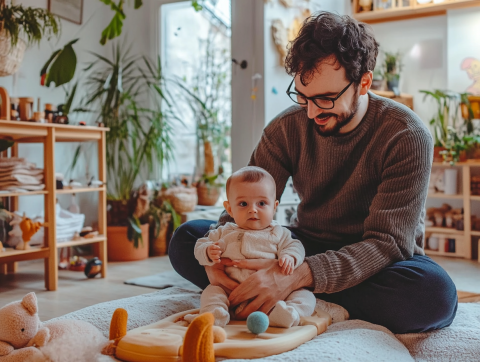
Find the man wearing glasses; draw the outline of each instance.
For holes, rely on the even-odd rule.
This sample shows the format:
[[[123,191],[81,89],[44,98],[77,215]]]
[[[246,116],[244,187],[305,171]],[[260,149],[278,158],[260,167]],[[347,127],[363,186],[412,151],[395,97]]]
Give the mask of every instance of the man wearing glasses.
[[[429,131],[417,115],[404,106],[369,92],[379,47],[369,27],[349,17],[323,12],[306,20],[297,39],[292,42],[286,61],[286,69],[293,79],[286,93],[296,104],[283,112],[267,126],[249,164],[265,168],[277,182],[277,200],[281,195],[290,176],[301,199],[291,232],[305,246],[307,259],[291,276],[282,275],[277,263],[260,260],[247,260],[240,266],[259,270],[239,285],[223,273],[223,265],[207,268],[206,273],[195,261],[193,251],[195,242],[207,232],[211,222],[206,220],[195,221],[185,224],[177,230],[171,242],[169,252],[173,266],[182,275],[202,288],[210,283],[224,287],[230,293],[229,300],[233,307],[244,301],[251,301],[239,316],[245,318],[252,312],[258,310],[268,313],[278,300],[284,300],[292,291],[303,287],[312,288],[317,297],[343,306],[349,313],[351,319],[360,319],[385,326],[395,333],[419,332],[446,327],[451,324],[456,313],[457,299],[455,286],[445,271],[423,253],[425,204],[432,161],[433,142]]]

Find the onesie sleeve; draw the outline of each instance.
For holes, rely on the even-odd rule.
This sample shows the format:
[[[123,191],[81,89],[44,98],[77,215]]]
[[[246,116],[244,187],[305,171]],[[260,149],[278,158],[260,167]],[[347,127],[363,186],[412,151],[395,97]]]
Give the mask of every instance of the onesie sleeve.
[[[295,259],[295,263],[294,267],[295,269],[303,263],[305,256],[305,250],[302,243],[299,240],[291,238],[291,231],[279,225],[275,227],[282,228],[281,235],[281,240],[279,244],[278,251],[278,256],[279,258],[285,255],[291,256]]]
[[[206,265],[211,266],[215,264],[208,258],[207,251],[208,246],[214,244],[212,243],[218,242],[221,238],[224,227],[221,226],[218,228],[210,231],[207,237],[205,237],[198,239],[195,245],[194,252],[195,258],[199,261],[200,265]]]

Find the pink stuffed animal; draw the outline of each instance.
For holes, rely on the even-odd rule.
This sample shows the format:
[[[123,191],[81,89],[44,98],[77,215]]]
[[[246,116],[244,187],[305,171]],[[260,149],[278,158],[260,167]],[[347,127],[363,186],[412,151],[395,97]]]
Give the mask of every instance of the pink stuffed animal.
[[[13,302],[0,309],[0,362],[47,361],[93,361],[96,354],[100,352],[103,346],[107,343],[107,339],[92,325],[83,321],[65,320],[42,323],[38,316],[37,299],[35,293],[29,293],[20,301]]]

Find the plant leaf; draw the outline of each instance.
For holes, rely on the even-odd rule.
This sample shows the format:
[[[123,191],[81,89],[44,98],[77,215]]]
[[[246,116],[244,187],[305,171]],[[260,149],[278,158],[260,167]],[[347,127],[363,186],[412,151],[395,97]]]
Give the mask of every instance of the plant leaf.
[[[9,148],[13,146],[15,142],[13,141],[2,139],[0,139],[0,152],[6,151]]]
[[[100,42],[103,45],[105,45],[107,41],[115,38],[121,35],[122,31],[123,23],[124,18],[125,20],[125,14],[122,13],[124,12],[119,12],[117,11],[111,21],[109,25],[103,30],[102,35]]]
[[[45,82],[45,86],[49,87],[52,82],[55,83],[55,87],[58,87],[64,84],[69,82],[74,76],[76,68],[77,62],[77,58],[74,50],[72,45],[79,39],[75,39],[69,43],[58,53],[50,67],[47,72]]]

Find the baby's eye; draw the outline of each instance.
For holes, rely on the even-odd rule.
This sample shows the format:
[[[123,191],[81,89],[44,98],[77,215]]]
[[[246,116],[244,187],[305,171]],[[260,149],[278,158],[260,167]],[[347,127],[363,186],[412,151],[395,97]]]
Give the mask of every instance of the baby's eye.
[[[243,207],[247,206],[247,203],[245,202],[240,202],[240,204],[239,205]]]
[[[262,201],[261,202],[260,200],[259,205],[263,207],[264,206],[266,206],[266,202]]]

